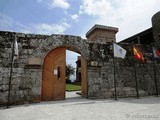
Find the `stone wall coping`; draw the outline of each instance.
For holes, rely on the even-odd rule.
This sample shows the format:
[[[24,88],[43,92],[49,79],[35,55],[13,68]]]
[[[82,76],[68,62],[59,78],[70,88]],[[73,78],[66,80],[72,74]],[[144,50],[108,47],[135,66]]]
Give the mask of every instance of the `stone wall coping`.
[[[5,31],[0,31],[0,34],[6,34],[4,35],[9,34],[14,34],[18,37],[29,37],[33,38],[38,37],[46,37],[44,38],[51,36],[49,35],[40,34],[26,33],[19,32]]]
[[[75,35],[62,34],[53,34],[49,37],[61,36],[62,37],[70,37],[81,38],[81,36]]]

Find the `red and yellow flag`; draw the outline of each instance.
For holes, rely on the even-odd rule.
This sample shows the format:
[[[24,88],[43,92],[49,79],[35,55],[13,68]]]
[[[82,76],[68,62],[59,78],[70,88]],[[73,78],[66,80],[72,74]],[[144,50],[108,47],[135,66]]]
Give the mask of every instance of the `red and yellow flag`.
[[[137,48],[134,46],[133,45],[134,57],[135,59],[142,60],[143,63],[145,63],[145,61],[143,55],[138,49],[139,48]]]

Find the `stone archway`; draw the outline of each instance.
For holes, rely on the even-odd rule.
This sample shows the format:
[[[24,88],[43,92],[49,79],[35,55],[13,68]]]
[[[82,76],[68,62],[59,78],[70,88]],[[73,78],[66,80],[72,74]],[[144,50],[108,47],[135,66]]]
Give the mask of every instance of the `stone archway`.
[[[47,42],[49,47],[46,48],[50,48],[49,52],[45,55],[43,63],[42,78],[42,88],[41,99],[42,101],[57,100],[64,100],[65,98],[65,85],[66,81],[65,79],[66,53],[66,49],[76,52],[81,54],[81,65],[82,73],[81,75],[82,79],[81,86],[82,96],[87,97],[87,64],[86,60],[87,56],[87,52],[85,48],[87,48],[85,45],[85,40],[81,39],[78,38],[80,37],[70,36],[65,37],[65,41],[64,39],[59,40],[57,39],[53,39],[53,37],[48,38]],[[49,42],[52,42],[53,46],[51,47]],[[68,39],[66,39],[66,38],[70,38]],[[88,45],[87,42],[86,45]]]

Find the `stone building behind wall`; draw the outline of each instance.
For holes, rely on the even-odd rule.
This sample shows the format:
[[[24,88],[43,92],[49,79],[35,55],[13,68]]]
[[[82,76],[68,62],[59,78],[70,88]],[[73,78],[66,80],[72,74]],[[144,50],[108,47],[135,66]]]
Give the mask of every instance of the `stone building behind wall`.
[[[108,42],[113,42],[113,41],[115,42],[116,41],[115,37],[116,39],[116,33],[118,32],[118,28],[108,26],[100,25],[97,24],[93,26],[86,34],[86,38],[90,41],[100,41],[105,43]]]
[[[81,82],[81,56],[77,56],[76,67],[76,82]]]
[[[127,50],[127,56],[123,59],[115,58],[115,70],[114,68],[113,59],[113,51],[112,42],[116,40],[116,34],[118,30],[117,28],[100,25],[95,25],[86,35],[87,39],[83,39],[79,36],[63,35],[50,35],[52,36],[19,33],[3,31],[0,31],[0,105],[4,105],[7,104],[7,100],[9,88],[10,68],[11,65],[12,47],[13,40],[16,38],[18,43],[19,49],[19,59],[15,61],[13,68],[12,80],[11,85],[11,91],[10,98],[11,104],[17,104],[37,102],[41,102],[42,92],[42,78],[44,61],[46,56],[53,50],[57,48],[64,47],[73,51],[80,53],[83,58],[83,63],[86,63],[86,68],[84,73],[83,73],[86,77],[86,88],[84,93],[86,98],[92,99],[109,98],[114,97],[114,70],[116,73],[115,77],[117,81],[117,93],[118,97],[130,97],[128,96],[136,97],[136,93],[135,74],[135,69],[137,73],[138,88],[140,96],[149,95],[156,95],[155,78],[155,71],[156,73],[158,91],[160,94],[160,73],[158,72],[160,69],[159,60],[155,61],[155,66],[154,68],[151,42],[160,50],[160,33],[160,11],[153,16],[152,21],[152,27],[145,31],[123,41],[118,44]],[[143,54],[146,62],[144,65],[141,61],[135,60],[133,56],[133,43],[137,45],[140,50]],[[52,71],[55,75],[58,72]]]

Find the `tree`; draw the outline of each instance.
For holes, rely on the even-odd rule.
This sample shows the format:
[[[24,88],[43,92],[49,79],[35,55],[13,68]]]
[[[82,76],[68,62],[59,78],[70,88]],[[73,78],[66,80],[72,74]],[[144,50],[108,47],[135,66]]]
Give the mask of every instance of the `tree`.
[[[67,64],[66,67],[66,83],[70,83],[71,81],[70,80],[70,76],[75,74],[75,69],[71,64]]]

